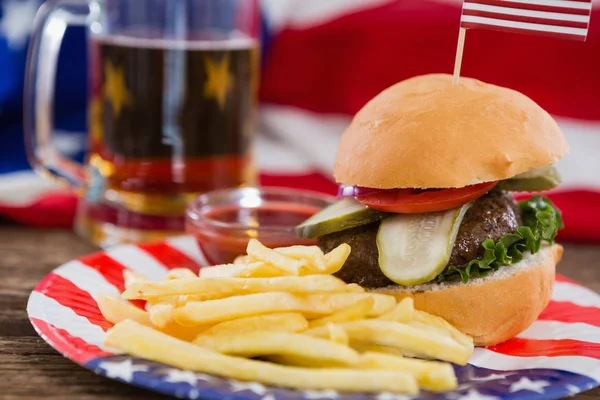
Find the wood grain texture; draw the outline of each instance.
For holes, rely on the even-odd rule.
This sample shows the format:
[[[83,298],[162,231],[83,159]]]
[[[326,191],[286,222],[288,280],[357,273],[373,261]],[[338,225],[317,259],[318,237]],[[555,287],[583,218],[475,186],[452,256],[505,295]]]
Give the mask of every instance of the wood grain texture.
[[[25,309],[28,296],[32,289],[49,271],[67,261],[98,250],[77,237],[71,231],[57,230],[33,230],[0,223],[0,400],[46,399],[80,399],[84,400],[127,399],[166,399],[167,397],[98,376],[64,358],[46,344],[36,335],[27,318]],[[600,293],[600,246],[582,245],[566,245],[564,258],[558,269],[563,274]],[[595,389],[573,398],[579,400],[600,399],[600,389]]]

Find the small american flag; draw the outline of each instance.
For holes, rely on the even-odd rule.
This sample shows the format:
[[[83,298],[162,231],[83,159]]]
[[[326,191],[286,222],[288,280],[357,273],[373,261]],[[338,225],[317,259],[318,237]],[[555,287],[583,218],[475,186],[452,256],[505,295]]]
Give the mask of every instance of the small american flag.
[[[461,28],[474,28],[504,31],[538,35],[543,35],[581,41],[585,41],[587,35],[592,5],[592,0],[464,0],[462,11]]]

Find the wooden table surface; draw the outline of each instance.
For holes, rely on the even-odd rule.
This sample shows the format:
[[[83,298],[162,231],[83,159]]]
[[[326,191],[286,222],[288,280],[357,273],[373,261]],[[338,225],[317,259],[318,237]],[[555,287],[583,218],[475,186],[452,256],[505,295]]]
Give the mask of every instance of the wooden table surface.
[[[34,230],[3,224],[0,220],[0,399],[60,399],[73,398],[86,400],[97,399],[163,399],[167,397],[100,377],[62,357],[38,337],[28,320],[25,309],[28,296],[35,285],[51,270],[67,261],[97,250],[67,230]],[[558,269],[561,273],[585,284],[600,293],[600,246],[566,245],[565,256]],[[595,389],[575,397],[582,400],[600,399],[600,389]]]

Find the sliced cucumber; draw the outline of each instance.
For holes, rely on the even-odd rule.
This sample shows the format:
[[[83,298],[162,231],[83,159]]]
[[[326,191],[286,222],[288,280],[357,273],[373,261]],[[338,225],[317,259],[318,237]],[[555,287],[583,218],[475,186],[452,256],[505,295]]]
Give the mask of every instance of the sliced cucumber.
[[[296,234],[301,238],[313,238],[348,229],[367,224],[381,219],[388,214],[375,210],[369,208],[352,198],[347,198],[338,201],[322,210],[305,221],[296,227]]]
[[[558,174],[556,169],[553,165],[543,166],[545,167],[536,168],[531,170],[517,175],[510,179],[529,179],[541,177],[556,176],[557,178]]]
[[[561,183],[561,179],[555,167],[553,165],[535,169],[515,176],[506,180],[500,181],[497,187],[500,189],[508,191],[539,191],[552,189]]]
[[[382,220],[377,235],[377,244],[379,255],[379,265],[383,274],[394,282],[403,285],[415,285],[431,281],[444,270],[449,260],[460,225],[470,205],[470,203],[459,208],[440,212],[413,214],[401,214]]]

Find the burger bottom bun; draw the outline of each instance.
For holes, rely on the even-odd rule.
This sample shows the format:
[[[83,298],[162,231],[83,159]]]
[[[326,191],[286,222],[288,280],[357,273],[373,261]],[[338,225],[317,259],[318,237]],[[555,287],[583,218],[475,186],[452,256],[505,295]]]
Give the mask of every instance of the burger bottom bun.
[[[549,302],[552,293],[555,276],[555,267],[562,257],[563,249],[559,244],[544,247],[535,254],[527,254],[522,261],[511,266],[506,266],[485,277],[472,280],[466,284],[459,282],[420,285],[412,287],[391,286],[372,290],[376,292],[394,295],[398,300],[408,297],[414,298],[415,308],[442,317],[461,331],[473,337],[475,346],[488,346],[500,343],[514,337],[529,327],[536,319]]]

